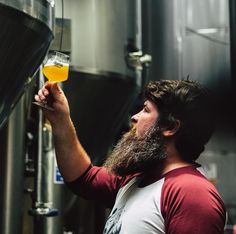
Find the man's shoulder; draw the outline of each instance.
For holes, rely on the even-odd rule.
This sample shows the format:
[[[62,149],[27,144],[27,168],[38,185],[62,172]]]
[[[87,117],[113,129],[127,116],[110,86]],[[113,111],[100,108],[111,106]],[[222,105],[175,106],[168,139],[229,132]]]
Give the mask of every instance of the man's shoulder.
[[[224,206],[223,201],[215,186],[196,168],[192,167],[187,168],[181,168],[169,173],[165,176],[165,180],[162,191],[162,196],[163,200],[162,200],[164,204],[181,204],[184,206],[199,206],[200,203],[203,208],[206,207],[212,209],[215,205],[218,207],[222,207],[222,211]]]
[[[193,166],[189,166],[187,167],[186,167],[175,169],[167,173],[164,177],[165,177],[165,181],[164,185],[166,189],[177,190],[178,192],[180,191],[188,193],[192,193],[193,191],[198,192],[203,192],[206,190],[212,190],[216,191],[215,187],[214,186],[201,172],[197,167]]]
[[[224,224],[225,220],[225,210],[224,203],[215,187],[198,169],[193,167],[188,168],[182,168],[174,170],[170,172],[165,175],[165,181],[162,189],[161,200],[161,208],[164,219],[165,217],[165,222],[168,229],[172,229],[177,230],[177,227],[186,231],[186,223],[190,229],[194,225],[197,217],[202,217],[197,223],[197,230],[204,230],[200,233],[213,233],[212,230],[215,224],[219,230],[223,229]],[[209,225],[205,226],[205,220],[209,220]],[[182,234],[182,231],[178,232]]]

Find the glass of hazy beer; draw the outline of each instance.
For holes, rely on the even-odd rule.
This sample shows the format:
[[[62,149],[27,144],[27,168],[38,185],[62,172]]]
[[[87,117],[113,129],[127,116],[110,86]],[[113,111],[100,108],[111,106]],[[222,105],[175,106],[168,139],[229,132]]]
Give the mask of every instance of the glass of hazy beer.
[[[50,52],[49,52],[47,57],[44,63],[43,62],[43,67],[42,71],[44,75],[48,80],[50,82],[62,82],[67,80],[68,79],[69,69],[69,56],[63,53],[56,51],[52,51]],[[49,101],[44,103],[38,102],[32,102],[35,104],[47,109],[52,110],[54,110],[53,109],[48,102],[50,102],[50,98],[49,96]]]
[[[56,51],[51,51],[53,52],[49,52],[48,57],[46,61],[43,66],[43,73],[45,77],[50,81],[48,82],[60,82],[64,81],[68,79],[69,69],[69,56],[63,53]]]

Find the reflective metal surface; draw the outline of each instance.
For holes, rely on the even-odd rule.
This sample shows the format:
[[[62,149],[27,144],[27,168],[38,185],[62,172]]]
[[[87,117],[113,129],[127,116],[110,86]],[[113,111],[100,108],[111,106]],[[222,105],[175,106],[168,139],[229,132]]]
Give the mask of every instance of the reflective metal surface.
[[[0,128],[3,126],[9,114],[19,99],[23,92],[29,82],[29,77],[32,76],[41,63],[53,38],[53,35],[48,22],[50,18],[45,16],[45,21],[39,21],[43,18],[38,14],[36,17],[33,13],[33,9],[37,10],[38,13],[45,13],[48,9],[48,15],[51,10],[48,5],[42,0],[42,7],[36,7],[40,5],[40,1],[29,1],[25,2],[19,1],[9,1],[0,1],[0,27],[1,31],[0,36],[0,55],[1,59],[0,68]],[[26,8],[32,14],[28,14],[20,10],[22,7],[27,13]],[[27,6],[31,3],[30,7]]]
[[[29,213],[33,216],[34,222],[34,234],[58,234],[63,233],[62,213],[63,191],[65,189],[63,184],[56,184],[54,176],[55,176],[55,154],[53,142],[52,137],[52,133],[50,125],[44,122],[42,118],[42,114],[40,110],[39,133],[38,138],[39,142],[39,146],[37,158],[37,173],[35,177],[35,198],[33,202],[33,206]]]
[[[177,29],[179,54],[179,64],[180,78],[189,76],[190,79],[196,80],[211,89],[217,97],[217,105],[221,107],[221,110],[217,117],[222,124],[228,123],[232,126],[234,121],[232,117],[233,110],[232,107],[233,103],[232,82],[230,70],[230,41],[229,18],[229,5],[227,0],[221,0],[207,1],[201,0],[197,1],[191,0],[189,1],[183,0],[177,5],[176,3],[176,16],[179,20],[179,25]]]
[[[24,179],[24,167],[26,124],[26,116],[32,101],[32,91],[29,87],[30,81],[43,59],[53,38],[52,27],[53,9],[48,1],[40,0],[31,1],[11,0],[4,1],[0,0],[0,58],[1,56],[0,71],[1,75],[0,80],[0,108],[1,148],[0,152],[1,164],[0,208],[0,233],[5,234],[18,234],[22,233],[23,203]],[[24,97],[19,103],[7,122],[8,117],[22,95],[25,91],[30,92],[31,99],[26,102]]]
[[[135,72],[126,66],[125,58],[128,44],[134,48],[141,49],[141,34],[140,15],[139,1],[133,0],[117,0],[113,1],[107,0],[72,0],[70,1],[65,1],[65,18],[70,18],[72,22],[72,48],[71,61],[72,65],[88,68],[119,73],[123,75],[135,76]],[[61,13],[60,2],[58,2],[58,7],[56,11],[56,16],[61,18]]]
[[[25,141],[25,131],[26,119],[25,98],[23,97],[14,110],[11,115],[8,122],[5,126],[0,132],[0,140],[1,144],[0,151],[0,234],[22,234],[23,210],[23,206],[24,202],[23,198],[24,190],[24,163]]]
[[[53,30],[54,22],[54,13],[55,1],[53,0],[29,0],[25,1],[19,0],[0,0],[0,4],[14,8],[26,14],[31,16],[36,19],[44,23],[52,30]]]
[[[197,1],[193,0],[172,0],[168,1],[162,0],[150,0],[143,3],[143,23],[145,36],[143,39],[144,49],[151,54],[153,59],[150,68],[150,76],[152,80],[167,79],[180,79],[185,78],[189,75],[191,79],[196,80],[218,91],[222,90],[224,86],[227,89],[230,85],[230,69],[229,40],[229,23],[228,0],[201,0]]]
[[[230,62],[231,68],[231,74],[233,87],[232,87],[234,95],[234,103],[236,103],[236,2],[233,0],[229,0],[230,14],[230,50],[231,64]],[[236,133],[236,123],[234,126],[235,131]],[[235,112],[234,115],[235,116],[236,116]]]
[[[179,5],[178,10],[178,16],[182,22],[182,26],[179,30],[182,38],[182,76],[190,75],[190,78],[195,79],[211,88],[212,89],[218,92],[227,94],[231,85],[230,70],[230,49],[229,26],[229,10],[228,1],[223,0],[207,1],[201,0],[197,1],[192,0],[183,2],[185,5],[185,9]]]
[[[149,0],[147,1],[142,1],[143,21],[142,20],[143,30],[143,35],[142,39],[143,43],[143,50],[152,56],[152,62],[149,69],[149,77],[151,80],[170,79],[178,79],[180,76],[179,66],[178,37],[177,33],[179,20],[176,15],[175,1],[176,5],[180,4],[181,0],[157,0]]]

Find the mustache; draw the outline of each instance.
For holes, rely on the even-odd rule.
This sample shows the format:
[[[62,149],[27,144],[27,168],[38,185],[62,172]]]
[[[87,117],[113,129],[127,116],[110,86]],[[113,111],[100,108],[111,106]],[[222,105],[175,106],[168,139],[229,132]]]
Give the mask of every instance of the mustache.
[[[135,124],[133,122],[132,124],[131,122],[130,127],[127,133],[126,133],[123,135],[135,137],[136,135],[136,129],[137,129]]]

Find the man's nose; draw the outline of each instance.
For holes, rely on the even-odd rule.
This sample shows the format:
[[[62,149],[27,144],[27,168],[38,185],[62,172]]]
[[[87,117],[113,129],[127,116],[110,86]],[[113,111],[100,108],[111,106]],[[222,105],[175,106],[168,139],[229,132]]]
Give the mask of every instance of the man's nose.
[[[138,117],[139,113],[137,113],[131,117],[131,122],[136,123],[138,121]]]

